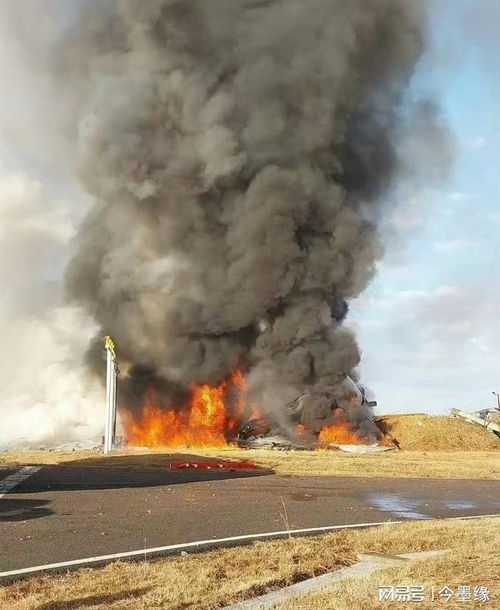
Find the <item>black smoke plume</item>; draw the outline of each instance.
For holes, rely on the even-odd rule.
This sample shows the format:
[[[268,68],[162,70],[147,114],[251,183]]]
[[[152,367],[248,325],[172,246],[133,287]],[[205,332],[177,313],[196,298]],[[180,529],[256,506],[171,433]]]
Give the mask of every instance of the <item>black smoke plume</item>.
[[[130,398],[155,381],[166,405],[175,402],[193,382],[217,384],[237,366],[247,370],[251,397],[278,420],[285,404],[299,394],[342,396],[347,391],[345,380],[361,359],[354,334],[343,325],[349,300],[358,296],[371,280],[382,249],[376,229],[385,196],[398,170],[396,147],[401,100],[425,43],[425,4],[415,0],[125,0],[92,4],[71,37],[65,57],[83,74],[85,100],[78,126],[81,181],[96,201],[78,236],[78,250],[67,271],[67,288],[72,299],[86,307],[104,331],[115,338],[128,379],[123,387]]]

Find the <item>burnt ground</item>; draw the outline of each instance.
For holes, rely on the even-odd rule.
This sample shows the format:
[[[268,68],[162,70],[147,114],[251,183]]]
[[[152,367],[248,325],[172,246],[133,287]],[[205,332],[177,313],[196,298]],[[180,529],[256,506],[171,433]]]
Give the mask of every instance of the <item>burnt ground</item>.
[[[44,564],[180,543],[291,529],[409,519],[457,517],[500,513],[500,483],[495,481],[376,478],[356,478],[321,476],[281,476],[263,471],[201,471],[135,470],[57,466],[45,466],[0,499],[0,572]],[[13,470],[0,470],[0,479],[4,477]]]

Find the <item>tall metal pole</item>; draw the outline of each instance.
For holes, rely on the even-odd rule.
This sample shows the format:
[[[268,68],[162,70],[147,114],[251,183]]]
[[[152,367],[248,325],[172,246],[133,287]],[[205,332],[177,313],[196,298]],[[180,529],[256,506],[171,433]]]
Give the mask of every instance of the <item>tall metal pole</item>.
[[[105,336],[104,338],[107,355],[106,384],[106,408],[105,423],[104,446],[104,453],[108,454],[113,447],[115,438],[116,416],[116,379],[117,375],[115,347],[113,341],[110,336]]]
[[[112,429],[112,443],[114,447],[116,437],[116,426],[117,404],[117,383],[118,373],[119,373],[115,355],[113,362],[113,394],[112,398],[113,404],[113,415],[111,423]]]

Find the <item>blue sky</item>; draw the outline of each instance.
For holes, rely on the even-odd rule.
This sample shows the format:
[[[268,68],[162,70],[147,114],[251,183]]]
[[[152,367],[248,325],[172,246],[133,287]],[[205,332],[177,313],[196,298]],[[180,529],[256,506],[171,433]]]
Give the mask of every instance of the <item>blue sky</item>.
[[[498,170],[500,156],[499,117],[500,71],[495,64],[500,57],[494,29],[500,15],[500,1],[436,0],[431,11],[432,49],[422,61],[412,84],[411,97],[419,98],[432,93],[453,136],[454,161],[447,179],[431,184],[398,184],[394,194],[397,204],[388,217],[384,229],[390,237],[386,243],[387,251],[376,278],[366,292],[352,304],[350,322],[357,331],[363,354],[361,367],[362,379],[376,395],[380,412],[422,411],[441,414],[453,406],[476,409],[494,404],[493,390],[500,391],[500,176]]]

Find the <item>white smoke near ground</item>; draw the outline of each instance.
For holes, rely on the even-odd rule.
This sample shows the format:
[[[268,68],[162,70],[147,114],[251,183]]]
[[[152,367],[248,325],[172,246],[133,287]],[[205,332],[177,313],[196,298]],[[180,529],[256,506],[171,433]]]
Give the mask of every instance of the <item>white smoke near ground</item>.
[[[84,365],[84,355],[90,339],[97,331],[96,323],[82,309],[64,303],[62,281],[63,271],[70,254],[70,246],[85,207],[82,196],[76,196],[70,187],[72,156],[66,126],[74,106],[53,83],[51,66],[54,52],[64,31],[64,9],[61,2],[48,1],[43,3],[25,0],[18,3],[2,3],[0,7],[0,93],[2,100],[0,111],[0,278],[2,293],[0,304],[0,447],[26,445],[42,442],[94,438],[100,433],[102,426],[103,392],[100,384]]]
[[[89,341],[96,331],[96,324],[79,308],[63,305],[61,297],[61,273],[68,245],[75,232],[67,202],[50,201],[41,183],[22,174],[0,171],[0,274],[3,298],[0,302],[0,335],[3,339],[0,354],[0,445],[67,439],[94,438],[100,431],[103,399],[100,384],[85,368],[83,357]]]
[[[94,329],[82,312],[73,308],[60,307],[53,310],[44,317],[32,317],[14,322],[6,329],[1,327],[3,344],[7,350],[6,355],[0,358],[2,388],[0,392],[1,410],[0,446],[27,444],[64,440],[97,439],[102,429],[103,395],[101,384],[85,370],[82,357]]]

